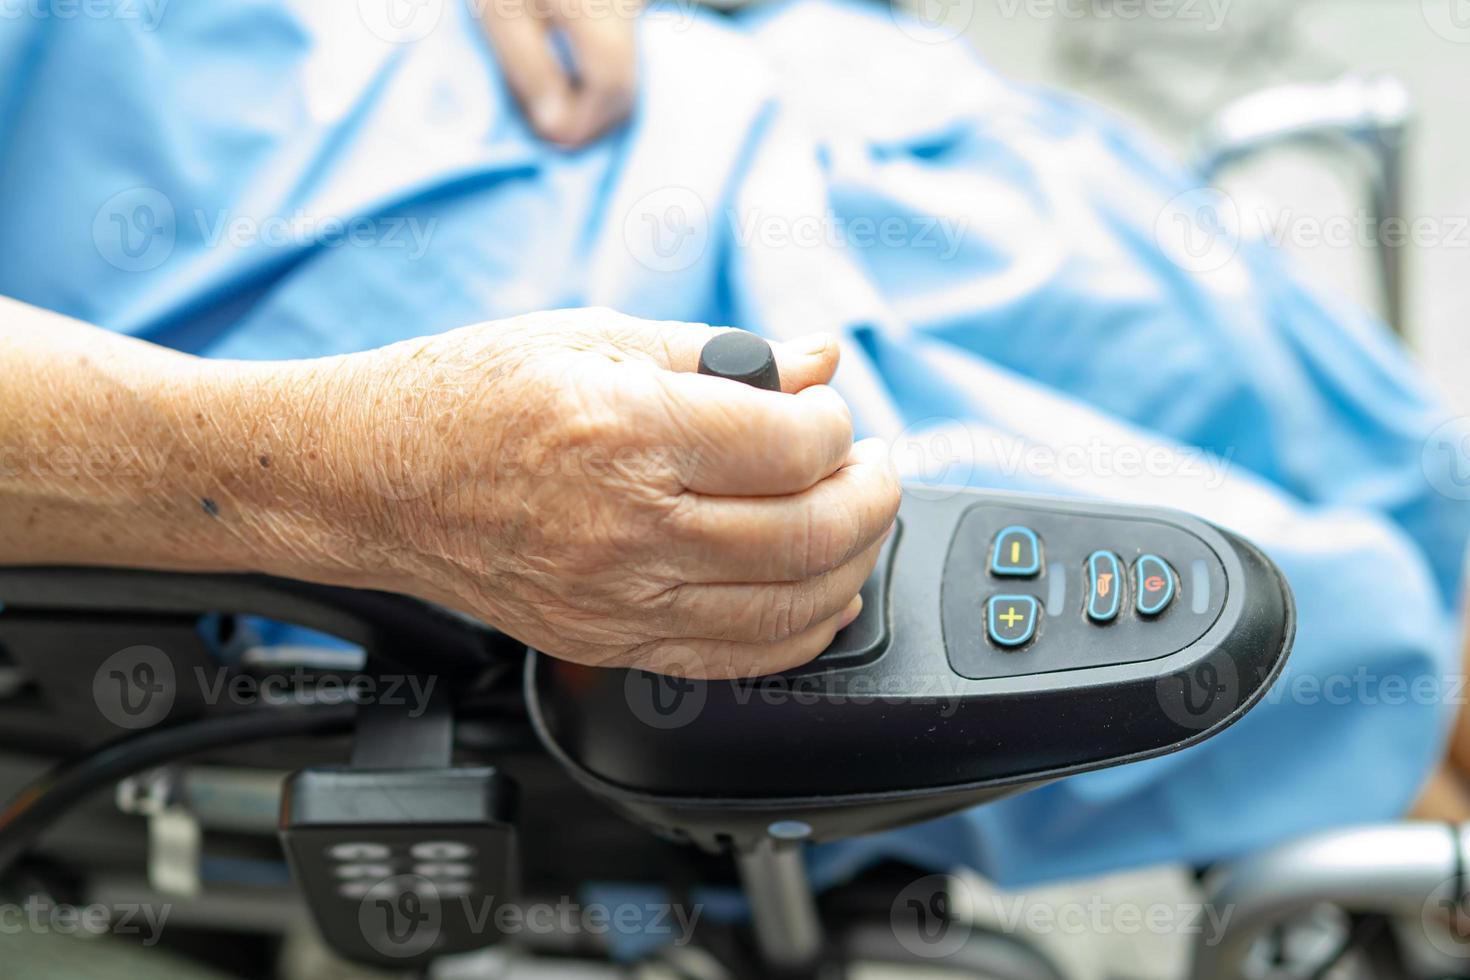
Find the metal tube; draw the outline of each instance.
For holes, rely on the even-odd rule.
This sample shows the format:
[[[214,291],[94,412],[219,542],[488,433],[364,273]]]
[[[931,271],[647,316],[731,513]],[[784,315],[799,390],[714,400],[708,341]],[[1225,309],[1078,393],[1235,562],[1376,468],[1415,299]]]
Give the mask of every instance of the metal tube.
[[[1206,883],[1206,902],[1225,924],[1223,933],[1201,939],[1195,949],[1190,980],[1236,980],[1255,941],[1271,927],[1319,902],[1330,902],[1355,911],[1422,914],[1427,903],[1440,891],[1457,902],[1464,897],[1462,862],[1464,829],[1442,824],[1401,823],[1329,832],[1272,849],[1218,869]]]
[[[737,867],[751,908],[756,940],[763,955],[771,966],[784,970],[797,970],[812,964],[822,952],[823,937],[814,894],[807,877],[799,844],[765,839],[752,849],[736,853]]]

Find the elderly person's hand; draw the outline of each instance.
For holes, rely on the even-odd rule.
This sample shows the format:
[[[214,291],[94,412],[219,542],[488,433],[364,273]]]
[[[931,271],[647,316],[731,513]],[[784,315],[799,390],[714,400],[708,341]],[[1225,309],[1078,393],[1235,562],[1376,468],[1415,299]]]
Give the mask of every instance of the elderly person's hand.
[[[637,70],[635,27],[641,0],[474,0],[506,80],[535,131],[546,140],[569,148],[586,144],[625,120],[633,104]],[[570,65],[566,65],[558,48],[558,34],[564,41]]]
[[[784,393],[695,373],[700,349],[718,330],[700,325],[643,321],[602,310],[561,311],[489,323],[357,354],[289,363],[199,360],[12,304],[0,303],[0,374],[17,383],[0,410],[0,552],[8,561],[261,571],[296,578],[404,592],[468,612],[553,655],[588,664],[638,666],[703,678],[765,674],[810,661],[860,609],[858,595],[897,512],[899,481],[880,442],[853,443],[849,410],[827,382],[837,366],[837,346],[829,337],[775,346]]]

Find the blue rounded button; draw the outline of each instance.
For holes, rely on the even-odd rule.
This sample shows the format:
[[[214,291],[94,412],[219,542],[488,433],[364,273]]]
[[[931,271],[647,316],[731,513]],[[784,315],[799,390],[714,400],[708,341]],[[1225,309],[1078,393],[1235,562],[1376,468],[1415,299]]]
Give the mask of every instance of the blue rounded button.
[[[1039,603],[1035,597],[1028,595],[995,595],[987,601],[987,632],[991,641],[998,646],[1009,648],[1019,647],[1029,642],[1035,635],[1039,613]]]
[[[1089,556],[1087,564],[1088,578],[1088,592],[1087,615],[1095,623],[1107,623],[1115,619],[1121,607],[1121,598],[1124,585],[1120,559],[1114,553],[1107,551],[1097,551]]]
[[[1029,577],[1039,573],[1041,565],[1040,542],[1034,530],[1024,526],[1014,525],[1002,529],[996,537],[992,548],[990,570],[993,575],[1004,577]]]
[[[1154,616],[1164,611],[1173,599],[1175,592],[1175,578],[1172,569],[1159,556],[1146,554],[1139,557],[1135,563],[1136,607],[1139,614],[1145,616]]]

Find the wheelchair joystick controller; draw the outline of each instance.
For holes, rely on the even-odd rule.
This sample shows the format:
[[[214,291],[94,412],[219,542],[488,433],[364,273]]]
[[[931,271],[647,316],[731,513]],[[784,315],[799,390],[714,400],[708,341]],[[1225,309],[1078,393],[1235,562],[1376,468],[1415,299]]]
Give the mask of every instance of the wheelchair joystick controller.
[[[699,360],[698,373],[739,381],[755,387],[773,391],[781,391],[781,383],[774,354],[768,343],[758,336],[744,331],[735,330],[720,334],[705,344]]]
[[[1291,591],[1277,567],[1249,541],[1189,514],[1153,507],[952,487],[905,486],[895,529],[863,590],[863,611],[816,660],[778,675],[723,681],[686,681],[635,671],[589,668],[529,652],[524,681],[530,718],[545,749],[583,786],[638,823],[677,841],[737,856],[762,950],[774,965],[801,968],[821,948],[821,934],[796,844],[869,834],[936,818],[1078,773],[1167,754],[1216,735],[1259,702],[1286,662],[1296,627]],[[779,384],[770,350],[759,338],[735,332],[709,342],[699,370],[773,388]]]

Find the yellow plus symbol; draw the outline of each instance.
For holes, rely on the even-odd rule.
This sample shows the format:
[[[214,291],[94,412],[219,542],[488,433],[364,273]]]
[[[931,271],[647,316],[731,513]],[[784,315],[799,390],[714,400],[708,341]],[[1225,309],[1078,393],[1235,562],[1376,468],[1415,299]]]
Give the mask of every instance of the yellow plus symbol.
[[[1008,606],[1006,612],[999,617],[1005,624],[1008,628],[1014,627],[1015,623],[1025,618],[1022,614],[1017,613],[1014,606]]]

